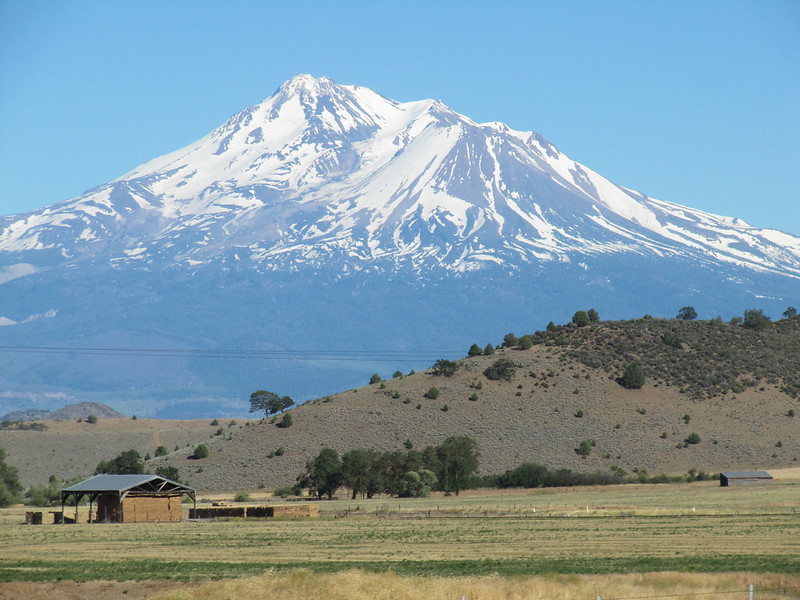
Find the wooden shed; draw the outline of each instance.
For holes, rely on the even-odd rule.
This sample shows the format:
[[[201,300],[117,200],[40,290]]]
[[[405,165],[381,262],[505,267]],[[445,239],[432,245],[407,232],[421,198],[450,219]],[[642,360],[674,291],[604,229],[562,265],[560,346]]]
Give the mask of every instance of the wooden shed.
[[[760,485],[773,483],[773,478],[767,471],[743,471],[739,472],[729,471],[720,473],[720,485],[724,487],[731,486]]]
[[[180,483],[157,475],[139,474],[127,475],[97,475],[63,490],[62,495],[62,515],[70,497],[75,504],[77,522],[78,504],[85,495],[89,500],[89,521],[125,523],[158,522],[180,522],[182,518],[182,496],[189,495],[196,509],[195,490]],[[96,518],[93,518],[93,506],[96,502]]]

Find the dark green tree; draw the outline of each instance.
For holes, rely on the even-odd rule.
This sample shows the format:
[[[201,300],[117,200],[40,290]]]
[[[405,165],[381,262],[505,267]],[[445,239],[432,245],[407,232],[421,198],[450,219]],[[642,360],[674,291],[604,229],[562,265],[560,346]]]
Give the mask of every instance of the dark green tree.
[[[376,464],[376,470],[379,474],[380,479],[379,484],[380,488],[380,492],[393,495],[401,495],[403,492],[403,478],[406,472],[413,470],[419,470],[423,465],[420,453],[415,451],[404,452],[398,451],[389,451],[381,453]]]
[[[6,454],[4,450],[0,447],[0,507],[6,507],[18,502],[20,493],[23,491],[23,487],[19,482],[17,469],[6,464],[5,459]]]
[[[282,413],[295,403],[289,396],[280,396],[274,392],[261,390],[252,393],[250,399],[250,412],[265,411],[265,416],[268,417],[279,412]]]
[[[617,380],[619,384],[628,389],[639,389],[644,385],[646,377],[643,367],[637,362],[632,362],[627,365],[622,376]]]
[[[201,443],[195,447],[193,453],[189,458],[196,459],[201,459],[209,457],[209,450],[206,444]]]
[[[473,357],[478,356],[482,354],[482,351],[480,347],[475,343],[473,343],[469,349],[468,354],[469,357]]]
[[[440,390],[436,387],[432,387],[423,395],[427,398],[432,399],[436,399],[438,398],[440,394]]]
[[[697,319],[698,315],[697,311],[691,306],[685,306],[680,309],[678,313],[676,318],[682,320],[693,320]]]
[[[581,441],[578,447],[579,448],[575,448],[575,452],[583,458],[587,457],[591,452],[595,444],[594,440],[585,439]]]
[[[763,330],[770,326],[770,318],[763,313],[763,310],[759,309],[749,309],[744,312],[744,318],[743,323],[744,327],[756,330]]]
[[[589,317],[586,311],[579,311],[581,310],[575,312],[572,318],[572,322],[579,327],[583,327],[589,325],[590,321]]]
[[[500,379],[511,380],[516,371],[516,365],[512,360],[505,358],[500,358],[484,370],[484,375],[491,380],[498,380]]]
[[[342,466],[338,453],[330,448],[323,448],[317,456],[307,461],[304,473],[298,477],[296,487],[309,489],[309,493],[321,499],[325,496],[332,500],[334,494],[341,484],[342,480]]]
[[[515,347],[518,343],[518,339],[514,333],[507,333],[504,337],[502,346],[510,348]]]
[[[173,481],[180,482],[179,475],[179,470],[173,466],[169,466],[163,465],[156,468],[156,475],[169,479]]]
[[[464,436],[453,436],[445,440],[436,450],[438,472],[436,474],[442,489],[446,492],[458,494],[467,486],[470,479],[477,471],[479,454],[477,448],[477,444],[474,439]]]
[[[139,474],[144,473],[145,468],[144,463],[138,451],[131,449],[122,452],[116,458],[109,460],[100,462],[97,467],[94,474]]]
[[[520,338],[518,346],[520,350],[527,350],[533,347],[533,341],[530,336],[526,335]]]
[[[587,315],[589,319],[590,323],[596,323],[600,322],[600,317],[598,311],[593,308],[592,308],[587,311]]]
[[[784,311],[783,316],[788,319],[791,319],[797,316],[798,312],[796,308],[792,306],[790,306]]]
[[[507,471],[498,477],[498,485],[502,488],[535,488],[543,486],[548,471],[547,468],[539,464],[526,462],[513,469]]]
[[[282,418],[276,425],[277,427],[282,428],[287,428],[293,426],[293,418],[291,413],[287,413],[282,416]]]
[[[699,434],[693,432],[689,434],[685,440],[686,443],[689,444],[695,445],[700,443],[701,439],[699,435]]]
[[[489,342],[485,347],[483,351],[483,354],[489,356],[489,355],[493,355],[495,353],[495,349],[493,345]]]
[[[457,372],[460,366],[458,362],[445,359],[438,359],[434,364],[432,368],[432,375],[439,376],[451,377]]]
[[[350,488],[353,501],[359,494],[363,497],[370,498],[381,491],[382,476],[377,467],[380,459],[380,452],[374,450],[357,448],[347,451],[341,456],[342,485]]]

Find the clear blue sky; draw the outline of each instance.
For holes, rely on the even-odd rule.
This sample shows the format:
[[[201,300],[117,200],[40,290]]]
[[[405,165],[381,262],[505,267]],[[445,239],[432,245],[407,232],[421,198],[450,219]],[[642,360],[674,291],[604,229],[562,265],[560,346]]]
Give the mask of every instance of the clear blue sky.
[[[800,235],[800,0],[520,1],[277,2],[251,1],[82,1],[0,0],[0,215],[23,212],[59,202],[119,176],[143,162],[196,140],[239,110],[266,98],[285,80],[299,73],[330,77],[341,83],[364,85],[399,101],[435,98],[478,121],[502,121],[516,129],[538,131],[569,156],[622,185],[656,197]]]

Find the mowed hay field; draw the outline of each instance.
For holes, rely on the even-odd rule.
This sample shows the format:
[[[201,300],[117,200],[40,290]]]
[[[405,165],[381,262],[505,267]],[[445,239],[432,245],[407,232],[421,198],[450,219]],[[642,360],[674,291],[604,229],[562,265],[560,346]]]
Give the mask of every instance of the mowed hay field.
[[[470,492],[457,496],[410,500],[386,499],[320,502],[321,519],[208,521],[165,524],[21,525],[25,508],[5,509],[0,516],[0,581],[0,593],[36,582],[117,580],[121,581],[166,580],[187,582],[187,587],[169,591],[163,598],[297,598],[485,598],[520,598],[615,597],[619,598],[673,592],[683,594],[743,590],[746,579],[766,589],[781,588],[782,598],[800,597],[800,485],[785,482],[769,486],[728,488],[709,483],[623,486],[504,492]],[[212,583],[207,580],[234,578],[238,581]],[[350,595],[335,595],[334,590],[350,590]],[[747,574],[734,577],[720,574],[734,572]]]

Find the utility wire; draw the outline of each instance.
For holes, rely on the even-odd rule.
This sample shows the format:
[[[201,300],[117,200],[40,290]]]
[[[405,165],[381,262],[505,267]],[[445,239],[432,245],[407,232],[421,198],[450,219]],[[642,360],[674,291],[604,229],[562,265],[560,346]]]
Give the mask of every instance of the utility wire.
[[[38,346],[0,346],[0,352],[121,356],[206,358],[225,358],[271,360],[355,361],[404,362],[439,359],[443,356],[461,355],[461,352],[450,350],[445,351],[425,350],[412,351],[378,350],[266,350],[229,349],[206,350],[171,348],[128,348],[94,347]]]

